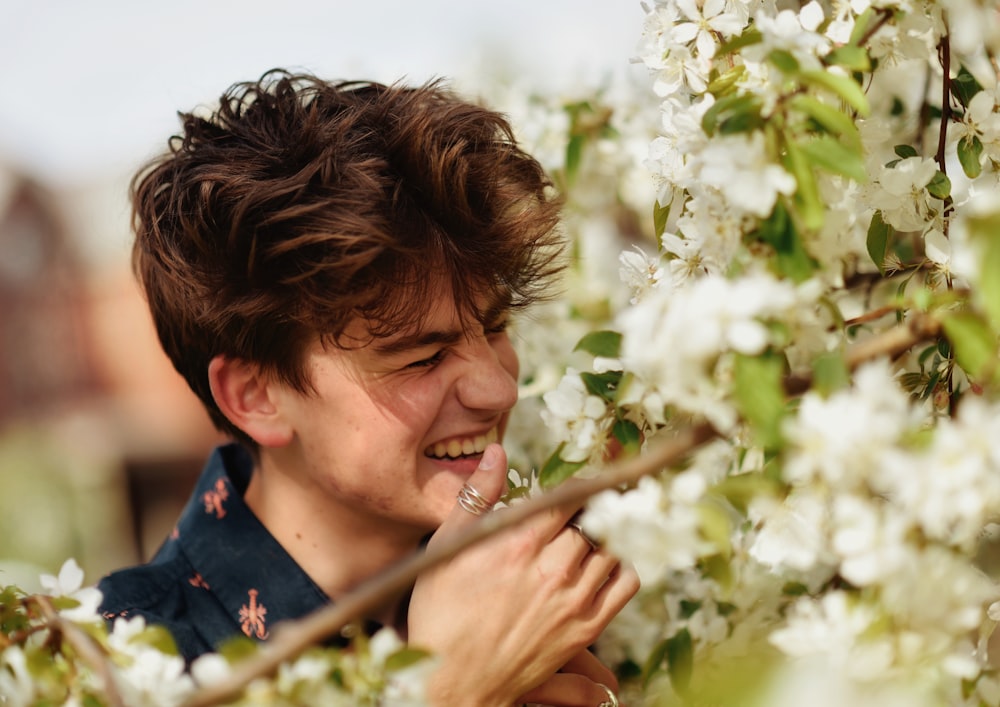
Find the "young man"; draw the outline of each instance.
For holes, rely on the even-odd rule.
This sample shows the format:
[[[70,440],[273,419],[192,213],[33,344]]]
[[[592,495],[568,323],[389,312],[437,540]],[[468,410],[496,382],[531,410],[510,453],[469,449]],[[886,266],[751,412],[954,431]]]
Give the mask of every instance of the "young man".
[[[516,397],[518,362],[506,332],[509,315],[538,298],[558,270],[557,204],[540,166],[517,147],[502,116],[462,101],[436,82],[417,88],[361,83],[329,84],[311,76],[274,71],[257,82],[234,85],[211,115],[183,114],[183,134],[133,182],[135,261],[165,351],[233,443],[215,451],[173,535],[149,564],[114,573],[102,581],[105,616],[140,615],[169,628],[189,661],[238,632],[265,641],[276,623],[315,610],[428,542],[459,532],[502,495],[508,466],[500,442]],[[411,594],[370,617],[442,657],[429,689],[434,705],[602,704],[615,678],[585,650],[637,589],[635,574],[565,525],[576,509],[566,508],[546,514],[471,549],[418,580]]]

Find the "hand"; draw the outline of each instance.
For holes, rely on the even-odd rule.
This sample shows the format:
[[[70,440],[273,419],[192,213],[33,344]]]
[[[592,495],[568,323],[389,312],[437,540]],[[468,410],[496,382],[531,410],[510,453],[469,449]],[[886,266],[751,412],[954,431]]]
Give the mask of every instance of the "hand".
[[[539,695],[554,705],[598,704],[607,696],[590,676],[610,674],[595,669],[589,658],[578,657],[638,590],[638,577],[605,551],[594,551],[585,539],[565,524],[579,508],[574,505],[543,512],[460,553],[453,560],[420,576],[415,585],[408,612],[408,637],[411,644],[432,650],[442,660],[429,685],[429,700],[435,707],[513,705],[522,695],[532,699],[537,687]],[[506,454],[495,443],[485,450],[479,469],[468,480],[490,502],[499,498],[506,482]],[[463,531],[478,519],[457,505],[429,542],[429,546]],[[590,702],[552,701],[559,689],[577,690]],[[570,672],[556,675],[561,667],[570,665]],[[589,687],[600,699],[592,701]]]
[[[593,707],[607,701],[607,694],[602,685],[617,693],[619,688],[616,676],[588,650],[583,650],[572,657],[568,663],[560,670],[540,685],[517,699],[518,704],[527,703],[552,707]]]

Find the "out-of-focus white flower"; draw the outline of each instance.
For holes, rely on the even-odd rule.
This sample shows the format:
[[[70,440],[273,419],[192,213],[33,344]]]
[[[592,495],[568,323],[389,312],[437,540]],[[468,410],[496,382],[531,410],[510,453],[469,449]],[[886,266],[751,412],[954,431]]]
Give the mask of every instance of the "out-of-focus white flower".
[[[894,167],[881,167],[868,191],[869,204],[880,211],[885,222],[900,231],[923,231],[929,224],[933,216],[932,198],[926,188],[938,170],[935,160],[916,157],[901,159]]]
[[[622,281],[631,291],[631,304],[638,302],[647,291],[658,286],[663,276],[663,269],[658,258],[649,257],[639,246],[633,246],[632,250],[623,251],[619,256],[619,274]]]
[[[217,653],[207,653],[195,659],[190,666],[190,673],[196,684],[203,687],[220,682],[231,674],[231,666],[225,658]]]
[[[893,507],[876,500],[839,492],[833,499],[832,518],[832,548],[841,559],[840,572],[848,581],[859,587],[871,586],[897,571],[908,559],[913,550],[906,537],[908,527],[903,517],[895,512]]]
[[[821,66],[819,59],[830,51],[830,39],[815,31],[823,19],[823,10],[817,2],[813,1],[804,6],[799,13],[792,10],[783,10],[775,15],[768,12],[758,12],[755,18],[755,26],[762,33],[762,43],[746,48],[743,53],[746,58],[758,62],[763,61],[772,51],[779,50],[791,53],[803,68],[817,68]]]
[[[163,653],[153,647],[133,643],[128,663],[123,666],[115,668],[114,675],[120,693],[125,704],[138,707],[173,707],[182,703],[194,690],[194,682],[186,672],[183,658]]]
[[[771,642],[788,656],[795,658],[820,658],[828,662],[829,668],[853,680],[868,682],[886,677],[894,657],[893,648],[886,636],[873,631],[879,619],[877,610],[842,591],[830,591],[818,598],[804,597],[795,602],[790,609],[786,625],[774,631],[770,637]]]
[[[672,504],[660,481],[647,477],[640,480],[635,488],[623,493],[612,491],[604,492],[591,498],[580,523],[587,533],[605,543],[610,552],[633,564],[643,583],[653,583],[660,579],[667,571],[691,567],[707,546],[699,534],[699,517],[696,509],[689,505]]]
[[[913,428],[917,423],[907,397],[898,386],[888,362],[883,360],[865,364],[856,371],[854,388],[839,391],[826,398],[811,392],[804,395],[795,416],[787,420],[785,433],[792,446],[783,470],[785,478],[793,484],[806,484],[815,479],[845,491],[859,487],[878,468],[885,450],[894,446],[903,433]]]
[[[787,195],[794,192],[797,185],[794,177],[767,155],[763,133],[718,136],[699,155],[701,167],[697,178],[704,184],[718,189],[732,206],[744,212],[763,218],[770,214],[779,194]]]
[[[0,702],[6,707],[29,707],[35,704],[38,696],[35,690],[34,681],[27,667],[27,661],[21,646],[14,644],[0,650]]]
[[[541,412],[543,420],[566,444],[559,456],[564,460],[570,462],[586,461],[603,440],[612,418],[608,416],[607,403],[601,398],[589,392],[576,370],[569,369],[555,390],[547,392],[542,396],[547,408]]]
[[[886,456],[874,481],[878,491],[886,495],[913,526],[919,527],[925,535],[938,541],[971,552],[979,541],[982,530],[988,520],[1000,515],[1000,451],[994,441],[1000,434],[1000,410],[979,398],[967,396],[959,407],[956,417],[940,421],[929,444],[912,451],[896,450]]]
[[[78,601],[80,605],[59,611],[61,616],[72,621],[89,623],[103,621],[98,611],[103,595],[96,587],[82,587],[84,573],[74,558],[70,558],[64,562],[57,576],[46,574],[40,575],[40,583],[44,592],[55,597],[67,597]]]
[[[664,402],[687,412],[704,415],[724,429],[730,429],[737,417],[726,389],[726,378],[719,369],[722,354],[734,351],[751,355],[760,353],[769,343],[770,332],[765,323],[770,318],[791,318],[790,311],[808,306],[803,291],[762,273],[731,281],[722,277],[704,276],[675,291],[654,290],[636,305],[623,311],[616,327],[623,334],[621,356],[624,368],[641,380],[643,385],[655,390]]]
[[[828,548],[828,515],[825,501],[813,493],[799,492],[790,494],[784,501],[764,496],[757,496],[752,502],[748,511],[749,518],[760,526],[749,551],[752,557],[763,564],[776,570],[812,571],[817,565],[831,566],[834,559]]]

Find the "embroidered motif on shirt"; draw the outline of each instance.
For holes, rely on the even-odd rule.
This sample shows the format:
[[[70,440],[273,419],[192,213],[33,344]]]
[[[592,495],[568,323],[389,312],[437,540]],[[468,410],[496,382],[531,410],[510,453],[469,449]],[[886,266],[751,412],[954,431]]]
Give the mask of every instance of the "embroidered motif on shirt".
[[[215,488],[205,492],[202,497],[205,507],[206,513],[215,513],[216,517],[220,519],[224,517],[226,513],[223,503],[228,497],[228,492],[224,479],[218,479],[215,484]]]
[[[179,538],[179,530],[177,526],[174,526],[169,536],[170,540],[175,540]]]
[[[200,574],[201,573],[196,572],[193,576],[188,579],[189,584],[194,587],[199,587],[207,590],[211,588],[209,586]]]
[[[265,625],[265,617],[267,613],[265,606],[257,603],[258,589],[250,589],[248,593],[249,599],[249,605],[245,604],[240,608],[239,615],[241,622],[241,629],[247,636],[251,637],[255,636],[260,639],[266,639],[269,635]]]

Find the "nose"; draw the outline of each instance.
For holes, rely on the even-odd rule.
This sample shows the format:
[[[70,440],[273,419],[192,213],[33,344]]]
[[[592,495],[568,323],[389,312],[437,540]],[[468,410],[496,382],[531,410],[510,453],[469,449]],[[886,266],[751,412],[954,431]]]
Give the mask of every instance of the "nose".
[[[465,368],[455,385],[457,396],[462,405],[468,409],[495,412],[505,412],[513,407],[517,400],[517,379],[519,366],[517,356],[509,340],[504,336],[492,341],[484,337],[478,337],[470,341],[471,351],[465,363]]]

